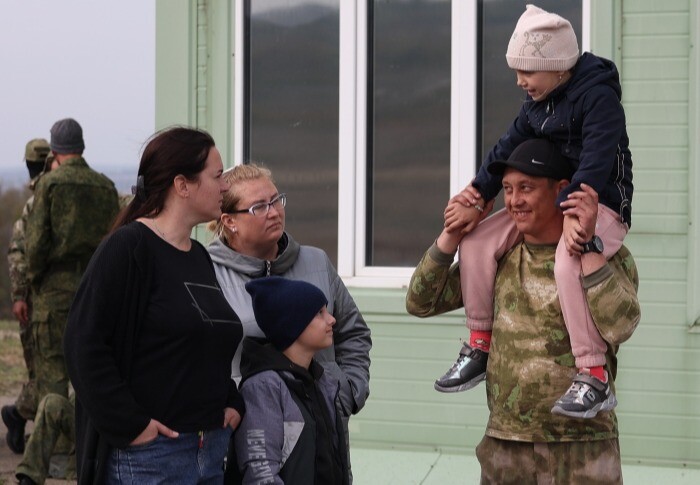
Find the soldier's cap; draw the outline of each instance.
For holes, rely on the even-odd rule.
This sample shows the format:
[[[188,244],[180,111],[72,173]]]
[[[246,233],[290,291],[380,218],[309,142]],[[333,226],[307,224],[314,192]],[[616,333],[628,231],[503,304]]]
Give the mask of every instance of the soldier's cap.
[[[50,146],[52,151],[59,154],[82,154],[85,148],[82,128],[78,122],[71,118],[65,118],[54,123],[50,131],[51,135],[51,139]]]
[[[46,139],[40,138],[36,138],[31,140],[26,144],[25,151],[25,155],[24,159],[29,162],[39,162],[43,164],[51,149],[49,144]]]
[[[559,180],[565,179],[570,181],[574,173],[574,168],[567,158],[562,155],[558,147],[546,139],[538,138],[525,141],[516,147],[507,160],[497,160],[488,165],[487,169],[492,175],[502,176],[508,166],[528,175]]]

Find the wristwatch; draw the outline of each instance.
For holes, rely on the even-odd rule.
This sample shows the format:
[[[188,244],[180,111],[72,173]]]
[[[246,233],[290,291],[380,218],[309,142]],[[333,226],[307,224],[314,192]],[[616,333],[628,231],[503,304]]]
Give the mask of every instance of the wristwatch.
[[[583,244],[582,247],[583,247],[582,254],[591,253],[591,252],[601,254],[604,249],[603,241],[596,235],[594,235],[591,240]]]

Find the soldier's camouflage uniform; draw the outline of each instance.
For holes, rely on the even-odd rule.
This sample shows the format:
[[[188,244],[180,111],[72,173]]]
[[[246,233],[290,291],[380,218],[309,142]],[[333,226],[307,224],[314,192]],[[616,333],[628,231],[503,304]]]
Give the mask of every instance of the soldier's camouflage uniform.
[[[43,484],[49,472],[49,463],[58,441],[63,435],[69,437],[72,444],[75,440],[75,397],[73,393],[69,399],[52,393],[45,396],[40,403],[36,417],[34,429],[26,445],[22,460],[16,470],[16,474],[24,474],[38,484]],[[69,453],[65,479],[75,479],[76,472],[74,447]]]
[[[33,205],[34,196],[32,194],[25,204],[20,217],[14,224],[8,250],[8,263],[11,291],[11,299],[13,304],[18,301],[24,301],[28,306],[29,322],[25,325],[20,327],[20,338],[28,374],[28,381],[24,384],[15,404],[20,415],[27,420],[32,420],[37,410],[37,403],[35,373],[33,360],[34,346],[32,322],[32,303],[30,293],[30,287],[27,275],[27,267],[25,251],[25,244],[26,222]],[[30,183],[29,187],[32,191],[39,178],[37,175]]]
[[[39,400],[49,392],[68,397],[68,379],[63,352],[63,337],[69,308],[86,266],[95,249],[108,231],[118,210],[118,196],[113,183],[105,176],[90,169],[82,156],[64,160],[59,168],[42,176],[35,189],[34,206],[28,218],[26,232],[26,250],[29,279],[34,299],[33,304],[34,337],[36,346],[35,363],[38,396]]]
[[[490,412],[486,435],[477,448],[477,455],[482,468],[482,483],[535,483],[543,479],[561,483],[622,483],[617,421],[615,412],[602,412],[592,419],[577,419],[555,415],[550,412],[554,402],[570,384],[577,371],[558,299],[553,270],[556,247],[531,245],[520,243],[500,260],[496,278],[494,302],[495,317],[486,377],[487,400]],[[618,345],[630,337],[641,317],[637,296],[638,276],[636,266],[630,252],[623,246],[607,265],[582,280],[595,324],[608,344],[607,363],[612,379],[616,374]],[[453,310],[462,306],[458,264],[452,265],[453,255],[442,253],[434,244],[426,253],[413,274],[407,295],[407,310],[412,314],[425,317]]]

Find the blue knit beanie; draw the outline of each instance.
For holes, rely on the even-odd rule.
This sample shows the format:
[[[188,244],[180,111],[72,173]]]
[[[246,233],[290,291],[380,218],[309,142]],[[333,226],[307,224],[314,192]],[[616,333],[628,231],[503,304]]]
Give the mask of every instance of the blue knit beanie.
[[[328,302],[322,291],[312,284],[303,281],[291,280],[276,276],[271,276],[252,280],[245,284],[245,288],[252,297],[253,310],[258,325],[268,339],[278,351],[282,351],[288,348],[306,328],[315,316]]]

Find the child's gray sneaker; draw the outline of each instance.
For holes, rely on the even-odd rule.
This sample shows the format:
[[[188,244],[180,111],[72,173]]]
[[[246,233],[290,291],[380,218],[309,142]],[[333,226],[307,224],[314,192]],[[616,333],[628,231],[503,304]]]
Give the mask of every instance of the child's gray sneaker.
[[[458,359],[444,375],[435,381],[434,388],[440,392],[458,392],[467,390],[473,388],[485,379],[488,353],[481,350],[472,348],[464,341],[463,346],[461,350]]]
[[[596,416],[598,412],[605,411],[610,411],[616,407],[617,401],[610,388],[609,382],[603,382],[594,377],[584,373],[578,373],[574,379],[570,387],[564,395],[556,401],[554,406],[551,410],[551,413],[570,417],[590,419]]]

